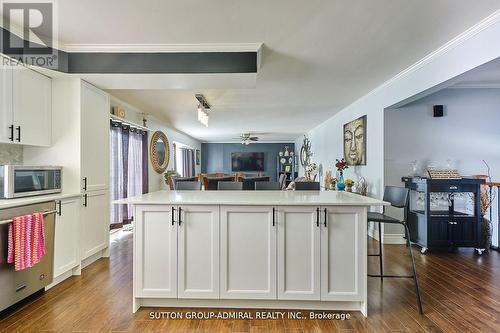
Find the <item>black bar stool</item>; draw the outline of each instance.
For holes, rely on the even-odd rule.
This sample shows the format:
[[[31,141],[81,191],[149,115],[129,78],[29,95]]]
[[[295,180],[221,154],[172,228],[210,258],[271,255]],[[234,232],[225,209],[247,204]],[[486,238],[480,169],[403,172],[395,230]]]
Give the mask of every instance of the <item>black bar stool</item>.
[[[372,212],[368,212],[367,217],[368,223],[373,222],[378,223],[379,245],[379,253],[373,254],[368,254],[368,256],[379,256],[380,274],[367,274],[371,277],[379,277],[383,283],[383,278],[412,278],[414,281],[418,308],[420,314],[423,314],[422,306],[421,302],[420,291],[412,248],[410,233],[407,223],[407,213],[409,197],[409,191],[407,188],[391,186],[386,186],[384,190],[384,195],[383,200],[391,203],[391,206],[404,209],[404,220],[399,220],[385,214],[385,208],[383,209],[383,213]],[[405,232],[406,243],[409,251],[409,255],[411,259],[413,275],[384,275],[383,270],[383,259],[381,223],[399,224],[404,226]]]

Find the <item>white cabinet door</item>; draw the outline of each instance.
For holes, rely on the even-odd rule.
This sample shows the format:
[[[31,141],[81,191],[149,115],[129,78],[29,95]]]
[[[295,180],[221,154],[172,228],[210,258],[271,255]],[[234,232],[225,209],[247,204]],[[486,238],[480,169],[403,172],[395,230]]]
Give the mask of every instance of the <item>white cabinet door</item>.
[[[82,81],[81,104],[81,166],[82,188],[86,185],[86,191],[100,190],[108,188],[109,168],[109,114],[110,112],[109,95],[102,91]]]
[[[109,209],[109,202],[110,200],[107,191],[94,191],[85,193],[83,199],[83,204],[81,208],[82,248],[81,255],[83,259],[87,258],[100,251],[108,247],[109,243],[109,220],[110,216]]]
[[[12,68],[4,63],[4,58],[0,56],[0,125],[0,142],[9,143],[14,142],[14,126],[13,121],[12,98]]]
[[[364,297],[366,281],[366,255],[364,255],[366,246],[366,208],[360,207],[332,207],[321,207],[322,218],[321,231],[321,300],[326,301],[330,300],[337,301],[362,301]]]
[[[289,300],[320,300],[320,215],[319,207],[300,206],[286,207],[277,207],[278,214],[278,299]]]
[[[179,206],[178,233],[178,294],[179,298],[208,298],[219,299],[219,206]]]
[[[221,220],[221,245],[220,249],[221,282],[220,299],[276,299],[276,227],[273,222],[273,207],[235,206],[220,206]]]
[[[134,287],[135,293],[134,297],[146,297],[177,298],[177,232],[178,224],[174,220],[174,207],[163,205],[156,205],[154,206],[137,206],[135,210],[134,259],[134,277],[135,283]]]
[[[81,201],[79,197],[62,200],[60,204],[58,202],[58,214],[56,214],[55,223],[54,265],[54,277],[56,277],[79,265],[80,261],[80,239],[80,209]]]
[[[52,89],[51,84],[51,79],[28,68],[21,66],[16,66],[13,70],[13,99],[14,135],[14,141],[25,145],[42,146],[50,146],[51,142],[51,107],[51,93]]]

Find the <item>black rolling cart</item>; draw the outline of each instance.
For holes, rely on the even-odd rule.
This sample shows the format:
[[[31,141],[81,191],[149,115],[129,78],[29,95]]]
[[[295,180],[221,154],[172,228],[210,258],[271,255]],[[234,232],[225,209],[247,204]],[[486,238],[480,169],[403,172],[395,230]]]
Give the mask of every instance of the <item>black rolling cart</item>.
[[[410,191],[408,215],[408,220],[412,241],[421,247],[421,252],[425,254],[429,249],[446,248],[452,250],[457,247],[474,247],[479,255],[485,250],[479,248],[481,233],[480,198],[480,185],[485,181],[481,179],[436,179],[413,177],[403,177],[402,180]]]

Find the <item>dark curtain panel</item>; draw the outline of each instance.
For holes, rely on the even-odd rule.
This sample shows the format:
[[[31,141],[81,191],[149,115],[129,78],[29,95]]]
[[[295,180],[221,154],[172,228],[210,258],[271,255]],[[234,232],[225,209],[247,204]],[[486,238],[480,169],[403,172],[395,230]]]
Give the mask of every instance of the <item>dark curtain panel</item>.
[[[149,192],[148,171],[149,167],[148,144],[148,134],[149,133],[145,132],[142,138],[142,190],[143,194]]]
[[[128,161],[129,139],[129,134],[130,126],[122,124],[122,145],[123,153],[122,151],[123,160],[122,158],[123,172],[124,185],[125,187],[123,192],[124,194],[124,198],[128,197],[127,185],[128,181]],[[130,218],[128,212],[128,205],[122,205],[123,217],[123,221],[128,222]]]
[[[191,168],[191,177],[195,176],[195,150],[192,150],[191,148],[190,152],[191,156],[190,160]]]
[[[148,192],[148,139],[147,132],[130,126],[121,122],[111,120],[110,136],[110,198],[112,201],[137,195]],[[111,204],[111,220],[110,218],[111,229],[120,227],[131,222],[133,219],[131,208],[126,205],[119,205]]]

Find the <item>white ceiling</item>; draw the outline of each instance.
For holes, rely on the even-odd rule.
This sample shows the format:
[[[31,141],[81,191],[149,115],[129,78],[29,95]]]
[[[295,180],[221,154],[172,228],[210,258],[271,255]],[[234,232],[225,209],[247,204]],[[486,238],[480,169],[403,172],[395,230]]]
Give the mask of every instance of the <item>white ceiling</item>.
[[[246,89],[145,90],[111,90],[112,94],[152,114],[168,119],[173,126],[202,141],[227,141],[246,131],[270,133],[261,137],[270,140],[290,140],[309,130],[407,67],[500,8],[500,0],[376,0],[285,0],[277,1],[261,0],[245,1],[223,0],[156,0],[144,1],[122,0],[65,0],[58,2],[59,18],[59,38],[68,48],[77,49],[90,45],[113,44],[265,43],[262,50],[262,65],[258,73],[256,88]],[[195,93],[203,93],[213,107],[209,125],[207,129],[196,121]]]

